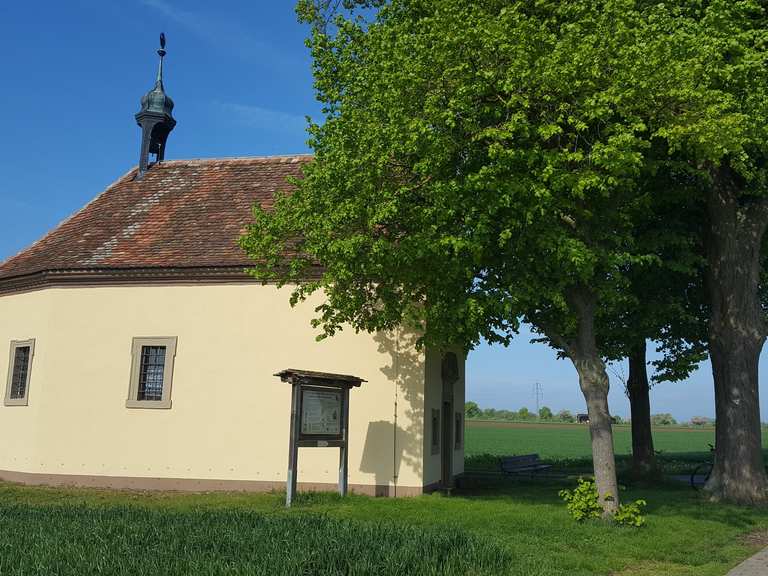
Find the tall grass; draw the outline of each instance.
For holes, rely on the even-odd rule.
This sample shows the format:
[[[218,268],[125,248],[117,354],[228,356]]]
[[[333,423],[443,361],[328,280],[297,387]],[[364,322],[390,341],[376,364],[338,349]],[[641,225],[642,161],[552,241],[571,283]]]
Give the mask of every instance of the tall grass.
[[[32,506],[4,502],[0,507],[0,574],[17,576],[102,574],[117,575],[313,575],[429,575],[504,574],[512,561],[509,552],[501,547],[455,528],[423,529],[408,526],[334,519],[327,516],[303,513],[288,515],[266,514],[240,510],[217,510],[165,511],[133,506],[101,508],[81,506]]]

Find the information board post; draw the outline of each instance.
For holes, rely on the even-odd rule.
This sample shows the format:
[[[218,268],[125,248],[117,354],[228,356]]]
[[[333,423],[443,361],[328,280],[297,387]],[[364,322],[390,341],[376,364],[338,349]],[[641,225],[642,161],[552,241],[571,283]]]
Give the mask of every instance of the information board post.
[[[339,492],[341,496],[346,496],[348,488],[348,426],[345,424],[343,431],[344,437],[344,442],[340,449],[339,480]],[[344,388],[343,408],[342,417],[344,422],[348,424],[349,404],[349,388]]]
[[[297,411],[299,407],[298,397],[300,392],[300,387],[296,382],[292,386],[292,402],[290,423],[289,456],[286,493],[286,506],[290,507],[294,496],[296,492],[298,469],[297,465],[298,457],[298,445],[297,441],[299,433],[300,416]]]
[[[339,477],[338,488],[340,495],[345,496],[348,491],[349,405],[349,392],[352,387],[359,387],[364,380],[354,376],[289,369],[276,374],[282,381],[291,383],[292,389],[288,467],[286,482],[286,506],[290,507],[297,492],[298,462],[298,447],[338,447],[340,451],[339,456]]]

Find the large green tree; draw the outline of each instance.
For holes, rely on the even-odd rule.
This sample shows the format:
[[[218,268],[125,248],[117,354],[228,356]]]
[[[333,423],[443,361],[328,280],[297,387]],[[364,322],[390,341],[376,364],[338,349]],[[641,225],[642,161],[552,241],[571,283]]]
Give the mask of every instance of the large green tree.
[[[294,194],[277,196],[273,211],[254,210],[255,222],[241,243],[255,261],[255,276],[295,284],[294,302],[322,289],[325,297],[315,323],[328,337],[348,324],[359,330],[387,330],[405,323],[418,327],[426,345],[471,347],[483,339],[506,344],[525,320],[575,365],[589,412],[595,476],[602,505],[609,515],[619,506],[604,355],[598,344],[603,321],[625,308],[629,268],[656,257],[635,235],[635,223],[648,207],[647,192],[637,185],[651,141],[639,110],[647,100],[626,72],[644,22],[632,1],[535,1],[395,0],[383,2],[301,1],[298,13],[313,27],[310,39],[318,97],[324,105],[324,122],[310,124],[311,144],[316,154]]]
[[[758,0],[683,0],[669,4],[652,6],[644,45],[633,65],[634,74],[656,102],[648,121],[657,139],[666,145],[671,159],[685,163],[701,182],[699,199],[707,208],[702,223],[707,263],[706,278],[709,306],[708,349],[714,377],[717,421],[715,467],[706,489],[715,497],[745,503],[764,502],[768,496],[762,451],[758,394],[758,361],[767,333],[760,288],[763,268],[763,244],[768,221],[768,18],[766,3]]]

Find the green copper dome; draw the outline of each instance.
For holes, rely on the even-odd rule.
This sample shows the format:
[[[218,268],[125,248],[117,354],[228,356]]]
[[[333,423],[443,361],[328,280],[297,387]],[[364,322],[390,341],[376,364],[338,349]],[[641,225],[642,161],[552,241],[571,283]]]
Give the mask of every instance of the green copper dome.
[[[160,59],[156,82],[154,88],[148,92],[142,97],[140,114],[148,112],[162,114],[172,117],[172,112],[174,105],[173,101],[165,92],[163,82],[163,63],[166,52],[164,47],[157,51]]]
[[[150,91],[143,96],[141,100],[141,112],[152,112],[164,114],[171,116],[174,105],[173,101],[164,91],[162,83],[160,82]]]

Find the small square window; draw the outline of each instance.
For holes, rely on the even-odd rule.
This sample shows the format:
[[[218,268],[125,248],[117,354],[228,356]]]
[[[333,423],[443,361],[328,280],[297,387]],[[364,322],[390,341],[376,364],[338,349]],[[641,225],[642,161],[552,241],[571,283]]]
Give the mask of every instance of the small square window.
[[[458,450],[462,448],[463,444],[464,426],[464,415],[460,412],[455,412],[455,420],[454,424],[455,436],[455,444],[454,448]]]
[[[439,454],[440,450],[440,409],[432,409],[431,430],[431,454]]]
[[[132,349],[132,359],[129,395],[126,406],[130,408],[171,408],[171,388],[177,338],[165,338],[134,338]]]
[[[31,366],[34,353],[34,349],[35,341],[33,339],[22,341],[11,341],[8,375],[4,405],[8,406],[27,406],[31,374]]]

